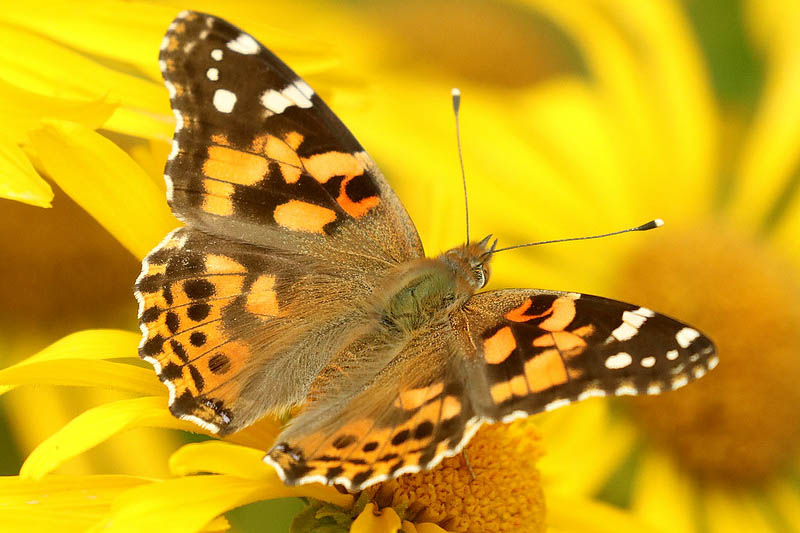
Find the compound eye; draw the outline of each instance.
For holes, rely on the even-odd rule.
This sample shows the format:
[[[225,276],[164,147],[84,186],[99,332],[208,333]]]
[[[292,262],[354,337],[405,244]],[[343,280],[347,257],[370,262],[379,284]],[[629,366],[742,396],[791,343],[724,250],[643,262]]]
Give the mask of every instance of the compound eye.
[[[475,282],[476,287],[479,289],[484,287],[486,283],[486,276],[483,267],[480,266],[473,269],[473,275]]]

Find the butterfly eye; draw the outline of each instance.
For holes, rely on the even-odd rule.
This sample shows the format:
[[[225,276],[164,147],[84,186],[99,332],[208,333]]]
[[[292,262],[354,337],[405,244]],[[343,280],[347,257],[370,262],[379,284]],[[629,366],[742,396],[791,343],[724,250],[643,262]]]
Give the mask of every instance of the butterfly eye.
[[[476,288],[479,289],[484,287],[486,283],[486,277],[485,272],[482,266],[476,266],[472,271],[475,282]]]

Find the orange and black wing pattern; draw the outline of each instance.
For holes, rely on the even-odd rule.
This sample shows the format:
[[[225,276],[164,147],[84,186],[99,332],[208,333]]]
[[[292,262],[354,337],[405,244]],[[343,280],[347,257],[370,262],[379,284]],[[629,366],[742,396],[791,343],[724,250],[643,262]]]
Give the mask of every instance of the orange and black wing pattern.
[[[473,359],[473,383],[486,385],[483,391],[476,387],[473,399],[476,410],[488,419],[505,421],[558,407],[594,396],[654,394],[676,389],[702,376],[717,364],[714,346],[708,338],[693,328],[646,308],[600,297],[575,293],[514,289],[479,294],[470,299],[465,309],[476,353]]]
[[[326,347],[333,346],[338,323],[348,318],[341,302],[356,301],[370,291],[370,278],[394,265],[424,255],[413,223],[367,154],[311,87],[250,35],[214,16],[185,10],[172,22],[163,40],[159,60],[176,120],[176,130],[165,170],[168,200],[174,213],[188,226],[171,234],[145,258],[135,292],[140,305],[139,320],[143,335],[139,356],[152,363],[170,392],[170,408],[176,416],[194,421],[212,431],[223,433],[238,430],[267,413],[301,404],[315,372],[326,362]],[[305,356],[303,366],[295,362]]]
[[[349,378],[346,370],[332,377],[322,401],[311,404],[292,421],[264,459],[273,465],[286,483],[292,485],[316,482],[341,485],[354,492],[387,479],[433,467],[444,458],[459,453],[484,421],[473,409],[459,349],[453,341],[458,337],[448,325],[435,328],[423,330],[405,343],[381,372],[357,385],[359,393],[342,397],[331,393],[345,383],[351,389],[356,372]],[[373,360],[380,342],[363,341],[361,350],[354,353],[353,361]]]
[[[214,16],[188,11],[179,14],[165,35],[159,59],[176,119],[176,133],[165,171],[169,201],[174,213],[186,223],[208,232],[254,243],[298,247],[305,242],[320,245],[337,240],[323,238],[346,235],[348,246],[365,248],[381,259],[400,261],[422,256],[422,248],[412,221],[363,148],[309,85],[252,36]]]

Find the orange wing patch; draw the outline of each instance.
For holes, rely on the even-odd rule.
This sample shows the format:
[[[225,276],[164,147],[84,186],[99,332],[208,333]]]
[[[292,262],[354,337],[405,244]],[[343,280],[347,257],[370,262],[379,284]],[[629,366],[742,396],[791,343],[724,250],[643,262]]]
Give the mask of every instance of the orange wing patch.
[[[563,361],[557,350],[553,349],[544,351],[525,363],[524,367],[525,371],[525,378],[532,392],[537,392],[545,390],[554,386],[563,384],[568,381],[567,370]]]
[[[575,300],[568,296],[562,296],[555,299],[549,308],[540,314],[527,314],[532,305],[532,301],[529,297],[518,307],[504,314],[506,319],[515,322],[527,322],[534,319],[549,316],[539,324],[539,327],[548,331],[556,331],[565,329],[574,318],[576,313]]]
[[[549,310],[550,316],[539,324],[539,327],[548,331],[560,331],[565,329],[573,320],[576,314],[576,310],[575,301],[569,297],[563,296],[556,299]]]
[[[295,231],[300,231],[312,233],[324,233],[323,229],[325,225],[336,220],[336,213],[330,209],[305,202],[297,200],[291,200],[276,207],[274,212],[273,217],[278,224],[288,229]]]
[[[210,178],[239,185],[251,186],[263,180],[268,170],[268,159],[255,154],[221,146],[209,146],[208,151],[208,157],[203,166],[203,173]]]
[[[248,294],[245,306],[247,311],[262,318],[270,318],[278,315],[279,311],[278,301],[276,292],[274,288],[276,280],[275,276],[271,275],[261,275],[252,285]]]
[[[440,382],[426,387],[402,390],[399,393],[398,399],[395,402],[395,406],[407,410],[412,410],[420,407],[432,399],[440,395],[444,389],[444,384]]]
[[[359,218],[363,216],[371,209],[380,203],[380,199],[376,196],[372,196],[356,201],[352,200],[347,194],[346,188],[348,184],[355,176],[349,176],[340,183],[340,190],[337,201],[342,208],[350,215],[355,218]]]
[[[234,187],[231,183],[209,179],[204,179],[203,184],[206,194],[203,200],[203,204],[202,209],[208,213],[220,216],[229,216],[233,214],[234,210],[232,199],[234,191]]]
[[[487,363],[492,364],[499,364],[506,360],[515,349],[517,345],[510,327],[506,326],[499,330],[492,336],[484,340],[484,358]]]
[[[355,218],[360,218],[380,203],[380,197],[372,195],[355,201],[347,194],[347,186],[353,179],[364,174],[369,166],[369,160],[364,152],[353,154],[342,152],[331,151],[324,153],[318,154],[302,159],[306,171],[320,183],[326,183],[335,176],[343,176],[336,201],[349,215]]]
[[[331,151],[323,153],[317,154],[302,159],[305,168],[311,176],[321,183],[325,183],[335,176],[353,177],[359,175],[365,170],[360,160],[350,153]]]

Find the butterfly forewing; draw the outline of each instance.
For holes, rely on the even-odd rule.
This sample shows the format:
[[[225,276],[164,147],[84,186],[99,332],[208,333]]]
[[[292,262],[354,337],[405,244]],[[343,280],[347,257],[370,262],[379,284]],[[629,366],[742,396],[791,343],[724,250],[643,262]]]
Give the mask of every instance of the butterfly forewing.
[[[171,25],[162,44],[160,63],[176,118],[176,133],[165,171],[170,204],[176,215],[189,224],[202,227],[206,231],[254,243],[297,247],[309,242],[320,247],[362,249],[379,258],[400,261],[421,255],[421,245],[411,220],[368,155],[312,88],[252,36],[214,16],[184,11]]]
[[[712,342],[695,329],[647,308],[595,296],[572,293],[515,289],[476,294],[465,307],[479,361],[476,369],[486,387],[474,398],[479,410],[490,419],[501,420],[551,409],[593,396],[654,394],[675,389],[703,375],[717,363]]]

